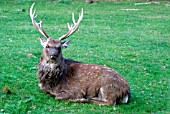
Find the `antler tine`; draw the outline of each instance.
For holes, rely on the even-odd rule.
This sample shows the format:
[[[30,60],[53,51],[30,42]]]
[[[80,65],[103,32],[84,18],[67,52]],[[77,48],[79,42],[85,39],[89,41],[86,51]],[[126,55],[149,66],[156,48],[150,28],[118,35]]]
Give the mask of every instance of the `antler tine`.
[[[35,3],[33,3],[30,9],[30,15],[32,22],[32,23],[34,26],[44,37],[49,38],[49,37],[43,29],[42,26],[42,22],[41,20],[38,24],[35,19],[36,18],[35,14],[36,10],[33,11],[35,12],[32,11]]]
[[[77,22],[75,22],[74,13],[72,13],[72,20],[74,25],[72,26],[71,24],[71,27],[69,23],[67,23],[68,25],[68,29],[69,29],[68,33],[64,35],[59,38],[60,41],[66,39],[67,38],[75,32],[76,32],[76,31],[78,28],[83,18],[83,7],[82,10],[80,14],[79,13],[79,18]]]

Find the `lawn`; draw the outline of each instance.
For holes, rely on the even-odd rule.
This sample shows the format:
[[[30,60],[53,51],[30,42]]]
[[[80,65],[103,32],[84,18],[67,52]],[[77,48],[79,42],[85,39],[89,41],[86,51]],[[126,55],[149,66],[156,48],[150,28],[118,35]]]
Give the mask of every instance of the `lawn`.
[[[1,0],[0,3],[0,81],[0,113],[24,113],[40,114],[55,113],[60,113],[101,114],[108,114],[112,113],[121,114],[125,113],[128,114],[134,113],[139,114],[149,113],[162,114],[170,113],[169,104],[170,99],[169,95],[170,59],[170,2],[161,2],[149,4],[142,4],[135,2],[101,2],[93,4],[85,4],[83,0],[79,1],[73,0],[70,3],[69,0],[59,0],[64,2],[59,2],[51,0],[35,0],[35,7],[37,10],[37,20],[43,20],[43,26],[47,33],[54,38],[58,38],[59,37],[67,32],[67,22],[71,23],[71,13],[74,12],[77,20],[81,8],[84,8],[84,17],[79,29],[76,33],[69,38],[72,40],[70,47],[69,47],[63,51],[63,55],[67,58],[69,58],[86,63],[98,64],[112,68],[119,72],[127,81],[130,84],[132,97],[130,103],[126,105],[108,106],[100,106],[92,104],[88,104],[74,103],[66,101],[58,101],[46,94],[42,92],[38,86],[37,68],[42,50],[42,46],[40,45],[39,38],[42,37],[35,29],[32,24],[29,15],[29,10],[34,0],[15,0],[11,1]]]

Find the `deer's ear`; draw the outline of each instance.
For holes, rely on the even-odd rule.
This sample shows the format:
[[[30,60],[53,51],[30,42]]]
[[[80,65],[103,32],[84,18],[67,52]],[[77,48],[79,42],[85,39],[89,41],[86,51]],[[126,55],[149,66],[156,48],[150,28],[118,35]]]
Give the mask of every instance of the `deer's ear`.
[[[47,41],[41,38],[40,39],[41,45],[45,48],[47,45]]]
[[[67,40],[69,41],[62,42],[62,48],[67,48],[69,45],[71,41],[72,40]]]

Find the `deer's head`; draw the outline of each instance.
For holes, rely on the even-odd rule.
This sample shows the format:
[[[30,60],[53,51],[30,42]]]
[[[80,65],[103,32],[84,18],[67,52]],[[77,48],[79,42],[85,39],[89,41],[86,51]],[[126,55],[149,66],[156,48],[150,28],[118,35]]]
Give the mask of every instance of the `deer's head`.
[[[61,41],[67,38],[75,32],[78,28],[83,18],[83,8],[82,10],[80,16],[79,14],[79,18],[77,22],[75,22],[74,14],[72,12],[72,17],[73,25],[70,25],[68,22],[68,27],[69,31],[65,34],[61,36],[61,37],[57,39],[53,39],[46,33],[42,27],[42,22],[41,20],[38,24],[35,19],[36,18],[35,14],[35,10],[34,12],[32,11],[34,6],[34,3],[33,3],[30,9],[30,15],[32,22],[34,26],[43,36],[47,38],[47,40],[40,38],[41,45],[44,47],[43,53],[44,55],[44,59],[48,62],[55,63],[59,61],[62,57],[62,49],[67,47],[69,45],[70,41],[71,40],[63,42]]]

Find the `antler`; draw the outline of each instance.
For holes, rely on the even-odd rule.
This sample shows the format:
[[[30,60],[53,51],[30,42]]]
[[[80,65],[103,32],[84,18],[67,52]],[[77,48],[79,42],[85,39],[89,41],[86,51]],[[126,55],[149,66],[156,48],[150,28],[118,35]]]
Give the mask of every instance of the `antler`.
[[[79,13],[79,18],[77,22],[75,22],[74,13],[72,13],[72,19],[74,26],[71,25],[71,27],[69,23],[67,23],[68,25],[68,29],[69,29],[68,33],[64,35],[59,38],[60,41],[65,39],[66,38],[67,38],[75,32],[77,31],[75,30],[77,30],[79,26],[81,21],[82,21],[83,17],[83,7],[80,15]]]
[[[66,38],[67,38],[75,32],[77,31],[75,30],[77,30],[79,26],[81,21],[82,21],[83,17],[83,8],[80,15],[79,13],[79,18],[77,22],[75,22],[74,13],[72,13],[72,19],[74,26],[72,24],[71,27],[69,23],[67,23],[68,25],[68,29],[69,29],[68,33],[64,35],[59,38],[60,41],[65,39]],[[35,9],[34,12],[32,11],[35,3],[33,3],[30,9],[30,15],[32,22],[34,26],[44,37],[49,38],[49,37],[45,31],[43,30],[42,26],[42,22],[41,20],[38,24],[35,19],[36,18],[35,13]]]
[[[30,15],[32,22],[34,26],[44,37],[49,38],[49,37],[43,29],[42,26],[42,22],[41,20],[38,24],[35,19],[36,18],[35,14],[36,10],[35,9],[33,13],[32,10],[34,6],[35,3],[33,3],[30,9]]]

